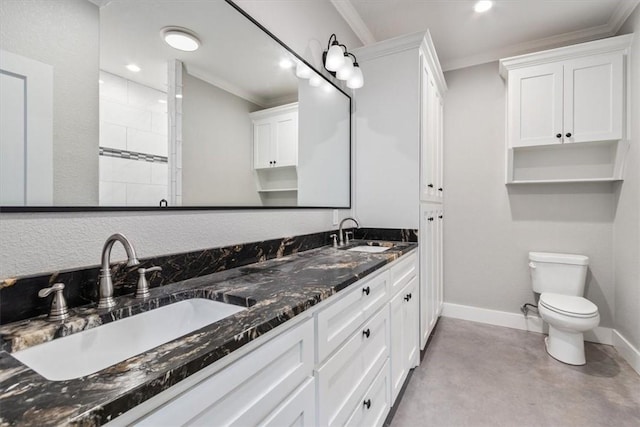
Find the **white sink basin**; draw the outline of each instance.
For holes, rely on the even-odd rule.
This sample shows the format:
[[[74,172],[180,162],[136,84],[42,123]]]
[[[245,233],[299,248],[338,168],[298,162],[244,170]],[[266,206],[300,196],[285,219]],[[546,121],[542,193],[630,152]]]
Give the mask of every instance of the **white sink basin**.
[[[358,246],[348,249],[348,251],[360,252],[375,253],[380,253],[388,250],[391,247],[379,246],[374,246],[364,245],[362,246]]]
[[[12,354],[17,359],[47,379],[57,381],[73,379],[91,374],[177,338],[243,310],[246,308],[206,299],[190,299],[171,304],[62,338],[53,340]]]

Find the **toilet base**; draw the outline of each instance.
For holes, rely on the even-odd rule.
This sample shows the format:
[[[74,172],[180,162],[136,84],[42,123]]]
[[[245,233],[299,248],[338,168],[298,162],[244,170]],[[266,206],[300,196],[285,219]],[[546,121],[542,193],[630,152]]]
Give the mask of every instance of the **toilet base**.
[[[583,332],[570,332],[558,329],[549,324],[549,335],[545,339],[545,345],[547,353],[558,361],[572,365],[584,365],[586,362],[584,347]]]

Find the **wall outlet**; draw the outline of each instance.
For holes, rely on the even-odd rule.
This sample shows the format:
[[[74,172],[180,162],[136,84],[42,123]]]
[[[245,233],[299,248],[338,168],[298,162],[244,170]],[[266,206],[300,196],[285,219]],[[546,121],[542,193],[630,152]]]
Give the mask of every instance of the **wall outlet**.
[[[338,225],[339,221],[339,211],[336,209],[334,209],[333,212],[333,226]]]

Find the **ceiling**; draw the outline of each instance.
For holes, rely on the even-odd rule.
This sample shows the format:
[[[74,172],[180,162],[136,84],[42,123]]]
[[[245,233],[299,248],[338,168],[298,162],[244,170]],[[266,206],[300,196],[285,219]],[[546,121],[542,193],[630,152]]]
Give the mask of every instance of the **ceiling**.
[[[183,61],[186,71],[192,75],[263,107],[297,100],[298,81],[294,69],[283,69],[279,64],[282,59],[287,58],[293,63],[298,60],[279,44],[225,2],[206,0],[90,0],[100,6],[100,65],[103,70],[163,91],[167,90],[168,61],[176,59]],[[184,52],[171,48],[162,40],[161,29],[171,26],[184,27],[197,35],[201,42],[200,48],[194,52]],[[135,73],[128,70],[124,66],[132,63],[138,65],[142,71]]]
[[[430,30],[443,70],[450,70],[493,61],[501,58],[615,35],[622,25],[638,4],[640,0],[496,0],[492,9],[482,14],[473,11],[474,0],[330,0],[365,45],[410,33]]]

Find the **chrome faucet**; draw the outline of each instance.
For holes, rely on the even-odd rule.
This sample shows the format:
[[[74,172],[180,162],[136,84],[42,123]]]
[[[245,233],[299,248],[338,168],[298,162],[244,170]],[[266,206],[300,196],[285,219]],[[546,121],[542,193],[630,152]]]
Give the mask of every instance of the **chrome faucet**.
[[[343,246],[347,243],[345,243],[343,228],[343,224],[347,221],[350,220],[354,222],[355,223],[357,228],[359,228],[359,223],[355,219],[351,217],[348,217],[341,220],[339,227],[339,246]]]
[[[102,265],[99,277],[99,297],[98,308],[110,308],[114,306],[115,302],[113,298],[113,285],[111,275],[110,262],[111,250],[115,242],[118,241],[123,245],[128,257],[127,267],[135,266],[140,264],[136,256],[135,250],[127,238],[121,234],[117,233],[110,236],[105,243],[102,252]]]

